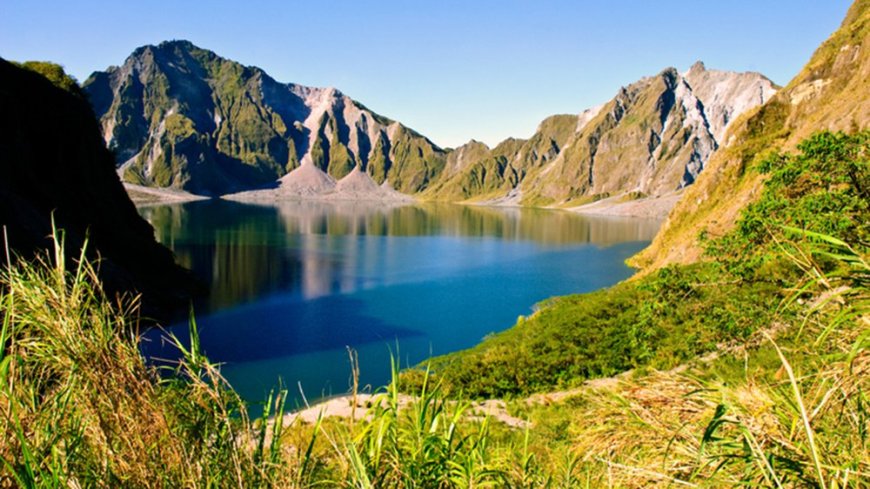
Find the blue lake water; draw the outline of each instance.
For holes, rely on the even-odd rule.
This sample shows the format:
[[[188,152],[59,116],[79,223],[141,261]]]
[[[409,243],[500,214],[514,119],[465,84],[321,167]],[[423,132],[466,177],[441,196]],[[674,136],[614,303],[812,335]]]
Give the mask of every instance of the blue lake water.
[[[215,200],[175,205],[144,207],[139,212],[154,226],[157,238],[175,252],[178,261],[211,285],[211,294],[194,305],[203,349],[212,361],[223,363],[221,372],[246,401],[260,401],[281,381],[300,403],[302,390],[309,400],[348,392],[351,376],[347,347],[358,351],[361,384],[376,388],[390,380],[390,354],[397,354],[403,366],[414,365],[429,357],[475,346],[487,335],[511,327],[520,315],[532,314],[535,303],[552,296],[596,290],[629,277],[632,272],[623,261],[650,242],[661,222],[643,219],[588,217],[560,211],[475,207],[441,204],[394,207],[374,204],[301,202],[261,206]],[[155,357],[172,357],[160,340],[161,331],[148,331],[142,349]],[[186,339],[186,320],[168,329]]]

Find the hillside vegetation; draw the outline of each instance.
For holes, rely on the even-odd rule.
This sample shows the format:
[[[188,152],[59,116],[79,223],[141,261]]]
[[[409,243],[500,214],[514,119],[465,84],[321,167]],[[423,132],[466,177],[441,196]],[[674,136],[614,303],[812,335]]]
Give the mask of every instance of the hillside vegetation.
[[[648,272],[673,263],[692,263],[699,259],[704,248],[702,237],[721,236],[733,228],[742,210],[758,196],[764,179],[758,164],[771,151],[790,150],[815,131],[823,130],[855,132],[870,125],[870,92],[867,81],[870,77],[870,0],[855,0],[840,28],[818,48],[802,71],[767,103],[733,122],[725,138],[727,143],[710,159],[701,179],[689,187],[650,246],[631,260],[631,264]]]

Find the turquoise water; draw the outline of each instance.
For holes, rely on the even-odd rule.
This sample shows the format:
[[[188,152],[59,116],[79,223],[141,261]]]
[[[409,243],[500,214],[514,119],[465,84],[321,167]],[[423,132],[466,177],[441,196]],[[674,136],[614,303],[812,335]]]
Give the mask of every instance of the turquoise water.
[[[559,211],[489,208],[449,205],[421,205],[398,207],[353,203],[290,203],[273,206],[259,206],[217,201],[140,208],[140,213],[154,226],[157,238],[174,251],[178,260],[211,285],[211,294],[194,305],[203,348],[212,361],[223,363],[222,373],[247,401],[260,401],[281,381],[300,403],[302,391],[309,400],[348,392],[351,374],[347,348],[358,351],[361,384],[375,388],[389,381],[390,355],[398,353],[402,366],[417,364],[428,357],[474,346],[489,334],[511,327],[519,316],[531,314],[534,304],[550,296],[596,290],[627,278],[633,272],[622,262],[649,243],[660,222],[640,219],[586,217]],[[142,350],[156,357],[172,357],[155,330],[148,333]],[[169,329],[186,338],[186,321],[181,321]]]

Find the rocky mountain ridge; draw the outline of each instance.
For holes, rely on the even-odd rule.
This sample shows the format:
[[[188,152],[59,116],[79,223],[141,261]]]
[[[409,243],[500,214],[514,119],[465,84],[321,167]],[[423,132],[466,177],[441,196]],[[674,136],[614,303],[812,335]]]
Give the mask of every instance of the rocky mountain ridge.
[[[258,68],[244,66],[184,41],[172,41],[137,49],[121,66],[92,74],[83,86],[103,127],[106,143],[117,155],[124,181],[151,186],[178,188],[207,195],[216,195],[276,185],[276,181],[299,167],[312,166],[337,181],[358,167],[380,185],[384,183],[406,193],[420,192],[441,171],[447,153],[409,128],[375,113],[334,88],[317,88],[279,83]]]
[[[735,73],[708,69],[699,61],[683,74],[671,68],[622,88],[612,100],[574,116],[558,116],[545,120],[529,141],[509,140],[511,150],[505,152],[504,143],[491,150],[475,142],[457,149],[462,155],[460,169],[448,174],[429,191],[430,196],[462,200],[493,200],[533,205],[577,206],[613,196],[626,195],[630,198],[665,195],[693,183],[714,151],[721,145],[727,126],[740,114],[767,101],[776,92],[776,85],[759,73]],[[468,161],[467,153],[477,154],[477,161]],[[448,169],[453,158],[452,153],[448,158]]]
[[[336,89],[278,83],[259,68],[243,66],[182,40],[138,48],[121,66],[95,73],[83,84],[102,126],[107,146],[115,152],[123,179],[131,184],[178,189],[210,196],[234,194],[232,198],[263,200],[329,197],[396,200],[412,195],[422,199],[547,206],[576,207],[610,198],[629,199],[667,195],[692,183],[721,144],[728,125],[744,111],[766,102],[777,87],[761,74],[709,70],[700,62],[681,74],[674,67],[621,88],[612,100],[577,114],[555,115],[544,120],[530,139],[509,138],[492,148],[474,140],[455,149],[443,149],[402,124],[379,115]]]

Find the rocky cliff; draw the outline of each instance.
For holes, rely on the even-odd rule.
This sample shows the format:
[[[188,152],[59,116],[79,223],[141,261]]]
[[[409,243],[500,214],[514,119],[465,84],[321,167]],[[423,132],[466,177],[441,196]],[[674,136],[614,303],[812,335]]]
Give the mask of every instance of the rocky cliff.
[[[83,85],[101,122],[106,145],[116,154],[124,181],[151,186],[177,188],[204,195],[216,195],[276,185],[276,181],[303,166],[302,174],[315,174],[319,178],[289,178],[299,186],[339,180],[357,168],[379,185],[384,183],[407,194],[424,190],[443,169],[447,153],[425,138],[397,122],[378,115],[334,88],[316,88],[277,82],[259,68],[243,66],[185,41],[174,41],[139,48],[120,66],[93,74]]]

